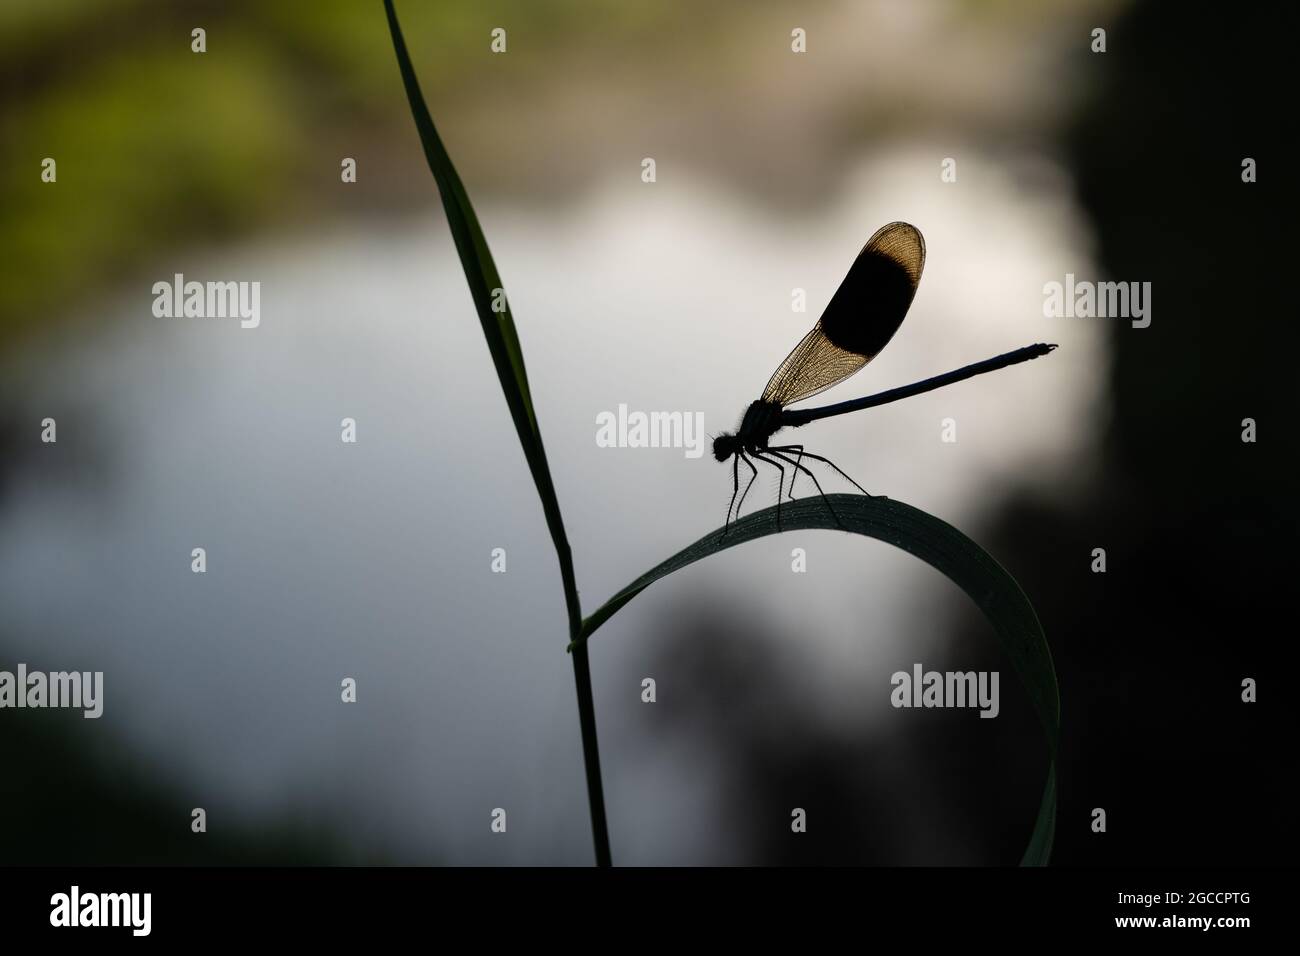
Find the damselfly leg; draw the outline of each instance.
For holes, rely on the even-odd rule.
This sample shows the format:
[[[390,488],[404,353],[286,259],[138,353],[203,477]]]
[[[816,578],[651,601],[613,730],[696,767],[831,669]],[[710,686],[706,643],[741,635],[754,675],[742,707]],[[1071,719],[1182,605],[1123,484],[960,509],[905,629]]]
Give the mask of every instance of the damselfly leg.
[[[800,459],[806,457],[823,462],[852,484],[867,497],[878,497],[868,492],[846,473],[827,458],[811,453],[807,453],[802,445],[791,445],[787,446],[777,446],[769,451],[788,452],[797,451]]]
[[[844,525],[822,488],[814,473],[805,466],[798,464],[792,459],[788,458],[777,449],[769,448],[766,450],[772,455],[796,467],[800,471],[808,475],[813,482],[820,496],[839,526],[844,529]],[[809,454],[805,457],[814,457]]]

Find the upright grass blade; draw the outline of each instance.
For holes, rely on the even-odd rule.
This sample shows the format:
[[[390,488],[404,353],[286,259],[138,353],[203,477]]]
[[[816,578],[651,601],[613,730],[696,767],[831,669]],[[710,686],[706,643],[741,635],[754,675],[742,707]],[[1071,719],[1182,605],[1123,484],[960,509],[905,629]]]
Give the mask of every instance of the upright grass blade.
[[[501,280],[467,194],[439,136],[423,98],[391,0],[383,0],[402,79],[426,158],[437,184],[448,221],[495,368],[523,450],[539,494],[559,562],[569,620],[571,640],[577,638],[581,624],[581,611],[572,559],[527,380],[522,353]],[[585,651],[573,656],[594,840],[598,865],[609,865],[611,861],[603,799],[589,663]]]
[[[571,610],[577,611],[576,586],[572,586],[572,560],[528,384],[523,357],[503,285],[465,189],[445,149],[426,106],[405,45],[392,1],[384,2],[400,72],[426,158],[437,184],[449,225],[500,383],[546,514],[547,522],[560,560]],[[503,311],[493,311],[494,298]]]
[[[1021,865],[1046,865],[1050,859],[1056,812],[1055,762],[1059,738],[1059,690],[1050,650],[1036,613],[1015,579],[971,539],[940,519],[898,501],[880,497],[838,494],[829,496],[834,515],[819,496],[782,504],[782,530],[838,529],[837,514],[845,530],[884,541],[925,561],[963,589],[990,620],[1000,643],[1026,689],[1045,732],[1049,751],[1048,776],[1035,826]],[[679,552],[628,585],[583,621],[579,639],[569,646],[577,651],[610,617],[655,581],[706,557],[748,541],[778,533],[773,506],[733,522],[725,537],[718,529]]]

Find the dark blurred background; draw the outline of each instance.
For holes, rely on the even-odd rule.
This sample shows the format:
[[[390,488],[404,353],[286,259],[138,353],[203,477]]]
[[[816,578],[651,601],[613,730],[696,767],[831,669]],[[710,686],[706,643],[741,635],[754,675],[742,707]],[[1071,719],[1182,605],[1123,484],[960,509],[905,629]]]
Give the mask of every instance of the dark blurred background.
[[[397,4],[430,106],[475,201],[513,302],[587,608],[721,521],[730,476],[677,450],[596,449],[593,415],[617,407],[703,410],[711,433],[728,427],[813,317],[788,314],[792,286],[819,312],[862,240],[890,218],[920,225],[931,255],[912,316],[889,350],[834,397],[886,388],[1037,340],[1063,343],[1050,359],[802,435],[871,489],[919,505],[972,534],[1017,577],[1044,621],[1062,688],[1057,864],[1269,864],[1290,860],[1296,828],[1284,796],[1291,775],[1290,628],[1294,466],[1285,422],[1292,321],[1283,305],[1285,45],[1295,34],[1291,9],[1183,3],[555,3]],[[0,306],[0,668],[105,670],[105,715],[0,711],[0,863],[590,863],[590,840],[563,612],[554,560],[409,119],[379,3],[9,3],[0,15],[0,176],[4,176]],[[667,579],[629,605],[592,642],[614,860],[629,864],[1014,864],[1027,843],[1047,766],[1042,733],[987,625],[955,587],[886,546],[819,532],[756,542]],[[262,328],[153,318],[149,286],[176,273],[263,281]],[[889,675],[920,660],[928,669],[1001,670],[1002,714],[890,709]],[[1043,318],[1041,288],[1064,275],[1153,282],[1153,323]],[[359,419],[359,445],[338,444],[342,416]],[[339,703],[340,677],[358,678],[358,704]],[[940,445],[938,422],[958,418],[958,445]],[[358,158],[358,183],[339,183],[340,157]],[[193,546],[209,548],[207,575],[189,573]],[[58,445],[38,441],[44,416],[58,418]],[[790,574],[790,548],[808,550],[808,574]],[[808,833],[790,834],[790,808],[808,809]],[[808,29],[808,54],[789,53],[792,27]],[[39,182],[42,157],[58,158],[58,184]],[[194,806],[208,809],[210,833],[189,833]],[[495,806],[511,814],[506,836],[487,828]],[[208,53],[189,52],[192,27],[208,30]],[[658,183],[639,182],[643,156],[657,158]],[[508,53],[487,50],[495,26],[508,29]],[[958,183],[939,182],[942,158],[957,158]],[[496,546],[509,552],[507,575],[488,572]],[[1090,573],[1092,548],[1107,548],[1108,573]],[[1259,703],[1241,703],[1242,678],[1259,681]],[[1259,182],[1240,181],[1245,156],[1259,161]],[[1107,809],[1107,833],[1090,832],[1092,808]],[[1092,28],[1107,29],[1107,52],[1090,52]],[[641,703],[644,676],[657,679],[658,702]],[[1259,441],[1240,442],[1244,417],[1258,421]]]

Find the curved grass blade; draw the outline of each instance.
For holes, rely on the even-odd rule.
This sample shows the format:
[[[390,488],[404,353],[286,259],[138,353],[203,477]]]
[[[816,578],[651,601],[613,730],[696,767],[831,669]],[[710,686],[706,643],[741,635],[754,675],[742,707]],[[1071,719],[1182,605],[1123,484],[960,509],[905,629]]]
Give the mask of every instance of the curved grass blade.
[[[383,1],[401,76],[426,159],[437,184],[447,219],[497,374],[541,501],[560,565],[571,639],[578,637],[582,617],[572,559],[527,380],[523,356],[502,283],[470,201],[436,129],[421,92],[391,0]],[[610,865],[611,859],[603,799],[589,663],[584,649],[573,656],[597,865]]]
[[[1048,777],[1033,833],[1020,864],[1045,866],[1050,860],[1057,804],[1055,766],[1059,735],[1059,689],[1049,646],[1035,611],[1014,578],[973,541],[940,519],[900,502],[882,497],[837,494],[829,496],[834,515],[819,496],[782,504],[782,530],[820,529],[837,530],[836,513],[846,530],[887,542],[925,561],[964,590],[992,623],[999,641],[1027,691],[1046,734],[1049,752]],[[720,551],[778,532],[774,506],[733,522],[724,539],[720,530],[710,533],[632,582],[583,621],[580,636],[570,647],[580,648],[601,625],[648,586],[665,576]]]

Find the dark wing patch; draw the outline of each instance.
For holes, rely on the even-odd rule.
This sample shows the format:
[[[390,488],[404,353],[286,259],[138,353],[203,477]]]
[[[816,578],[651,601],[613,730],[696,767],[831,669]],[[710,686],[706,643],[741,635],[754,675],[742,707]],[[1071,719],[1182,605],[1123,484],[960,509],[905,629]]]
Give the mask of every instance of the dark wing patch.
[[[777,368],[764,391],[761,399],[785,406],[829,388],[861,369],[884,348],[901,324],[914,297],[924,265],[925,245],[919,230],[907,223],[895,222],[882,227],[868,240],[816,325]]]

